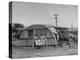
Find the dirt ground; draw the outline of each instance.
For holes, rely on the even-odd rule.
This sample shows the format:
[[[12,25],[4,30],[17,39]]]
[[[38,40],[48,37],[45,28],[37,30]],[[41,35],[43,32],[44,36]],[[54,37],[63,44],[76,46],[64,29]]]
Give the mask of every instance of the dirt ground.
[[[43,57],[54,56],[58,56],[71,55],[78,55],[78,49],[69,48],[63,47],[65,48],[57,47],[45,47],[40,49],[36,49],[33,47],[13,47],[12,52],[13,59],[14,58],[24,58],[37,57]]]

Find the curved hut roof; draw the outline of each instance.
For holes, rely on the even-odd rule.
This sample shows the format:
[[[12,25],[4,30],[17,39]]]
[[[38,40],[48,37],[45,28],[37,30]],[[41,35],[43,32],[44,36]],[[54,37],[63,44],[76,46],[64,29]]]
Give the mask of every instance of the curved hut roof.
[[[47,29],[51,31],[52,32],[56,32],[56,28],[55,30],[54,26],[50,25],[48,25],[36,24],[37,25],[32,25],[24,29],[25,30],[29,30],[40,29]]]
[[[52,28],[54,26],[48,25],[42,25],[38,24],[36,25],[32,25],[28,27],[27,26],[27,30],[38,29],[43,29]]]

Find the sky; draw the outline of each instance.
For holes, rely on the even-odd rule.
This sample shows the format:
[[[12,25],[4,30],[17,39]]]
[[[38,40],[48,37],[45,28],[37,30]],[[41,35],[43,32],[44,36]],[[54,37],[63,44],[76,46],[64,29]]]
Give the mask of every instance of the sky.
[[[58,14],[58,18],[57,21],[58,27],[78,27],[78,6],[76,5],[65,5],[61,4],[63,5],[59,4],[55,4],[43,3],[37,3],[23,2],[13,2],[12,5],[12,23],[20,23],[26,25],[24,26],[28,26],[34,24],[40,24],[51,25],[56,26],[55,19],[54,15],[57,14]]]

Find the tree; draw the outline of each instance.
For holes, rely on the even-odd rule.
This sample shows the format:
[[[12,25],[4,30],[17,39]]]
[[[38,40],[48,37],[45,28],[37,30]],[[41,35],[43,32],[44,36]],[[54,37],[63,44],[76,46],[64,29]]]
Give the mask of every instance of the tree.
[[[16,28],[24,28],[24,25],[18,23],[14,23],[13,25],[12,23],[12,35],[13,33],[15,38],[19,38],[20,35],[22,31]]]

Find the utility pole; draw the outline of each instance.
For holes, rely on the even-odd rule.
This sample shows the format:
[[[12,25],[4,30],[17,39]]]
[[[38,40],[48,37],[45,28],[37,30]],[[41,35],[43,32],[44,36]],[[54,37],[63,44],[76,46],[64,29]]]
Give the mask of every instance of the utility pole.
[[[57,24],[58,14],[54,14],[55,18],[56,28],[57,26]]]

